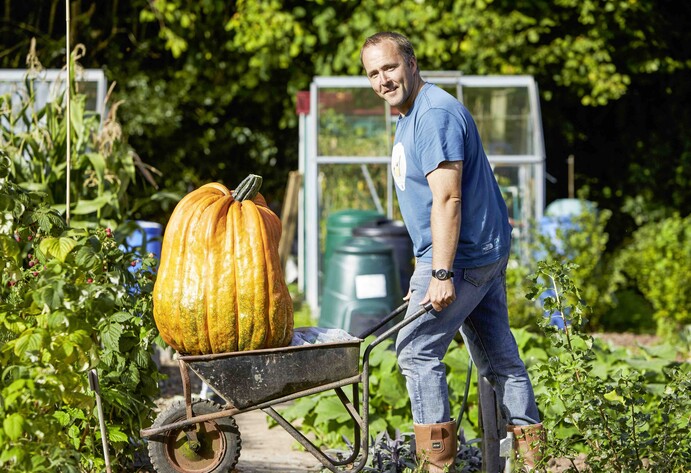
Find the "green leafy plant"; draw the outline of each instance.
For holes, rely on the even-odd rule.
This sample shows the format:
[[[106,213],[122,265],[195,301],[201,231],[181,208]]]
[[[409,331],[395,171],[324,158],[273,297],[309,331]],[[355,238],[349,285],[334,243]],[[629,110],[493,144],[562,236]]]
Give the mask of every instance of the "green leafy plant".
[[[609,472],[636,471],[657,471],[682,472],[691,463],[691,449],[686,438],[691,408],[687,394],[678,390],[685,388],[691,380],[689,366],[675,362],[676,349],[647,349],[647,358],[623,356],[621,352],[611,352],[605,345],[582,332],[583,318],[588,309],[570,274],[574,267],[573,263],[541,262],[532,278],[533,285],[528,297],[535,299],[550,286],[555,296],[544,299],[545,310],[558,312],[563,317],[564,329],[558,329],[541,321],[551,343],[545,350],[548,358],[530,366],[538,403],[544,411],[543,420],[549,436],[545,446],[545,457],[569,462],[568,471]],[[578,458],[584,456],[585,466]]]
[[[525,249],[525,258],[519,263],[514,261],[507,270],[507,283],[509,310],[513,326],[529,326],[537,329],[534,313],[540,308],[523,297],[530,289],[529,274],[536,270],[539,260],[567,262],[574,263],[569,276],[579,288],[581,296],[592,308],[588,315],[589,329],[596,330],[604,328],[607,322],[603,317],[615,303],[612,297],[614,289],[611,283],[611,264],[606,252],[606,247],[609,237],[605,229],[612,214],[608,209],[598,209],[593,203],[581,199],[583,212],[569,217],[552,217],[555,228],[554,232],[540,232],[537,224],[532,226],[530,242]]]
[[[677,338],[684,333],[683,327],[691,324],[691,296],[689,289],[691,282],[688,269],[691,265],[691,216],[682,217],[678,214],[661,220],[646,223],[633,234],[630,243],[616,256],[614,277],[620,287],[634,286],[652,306],[659,334],[668,337]]]
[[[95,368],[99,376],[112,463],[124,469],[131,463],[140,442],[138,431],[148,423],[153,401],[158,394],[158,371],[152,360],[154,341],[157,334],[152,316],[151,293],[155,276],[151,269],[157,261],[149,255],[139,256],[123,251],[109,228],[81,229],[69,228],[55,210],[50,207],[46,194],[23,189],[11,180],[9,158],[3,157],[0,161],[0,242],[3,248],[0,260],[3,269],[0,290],[0,411],[0,469],[31,472],[101,472],[105,468],[94,395],[89,389],[88,372]],[[140,262],[139,270],[131,271]]]
[[[0,96],[0,228],[1,264],[0,309],[0,469],[20,472],[63,471],[97,472],[105,468],[94,395],[89,388],[88,375],[94,369],[99,378],[112,465],[126,469],[141,444],[139,429],[148,423],[153,401],[158,393],[158,372],[152,360],[153,342],[157,335],[151,312],[151,297],[157,261],[149,254],[138,255],[122,249],[128,224],[121,225],[131,209],[126,192],[134,181],[137,158],[122,137],[116,118],[117,104],[112,105],[102,127],[100,114],[87,110],[87,96],[81,88],[76,60],[83,50],[79,45],[72,54],[70,64],[78,78],[69,84],[44,84],[41,69],[32,47],[29,57],[30,68],[21,87]],[[71,127],[67,127],[65,86],[71,89]],[[68,181],[72,199],[70,223],[65,220]],[[66,159],[69,128],[72,147],[70,181]],[[51,98],[44,103],[39,101],[38,88],[51,89]]]
[[[130,196],[138,176],[147,182],[150,190],[158,188],[154,176],[158,171],[142,162],[127,142],[117,119],[117,112],[122,101],[109,104],[110,92],[102,105],[107,112],[107,116],[102,116],[101,110],[94,110],[81,79],[81,68],[76,60],[85,54],[84,46],[78,45],[71,56],[71,66],[75,77],[66,85],[66,73],[53,83],[47,81],[32,48],[28,61],[33,65],[26,73],[23,82],[0,96],[0,151],[10,159],[11,171],[16,182],[23,188],[43,192],[51,206],[65,215],[67,200],[67,185],[69,181],[71,226],[116,226],[145,206],[151,207],[153,203],[163,207],[176,197],[164,192],[153,194],[147,191],[144,199],[133,201]],[[70,139],[71,155],[68,181],[67,150],[67,86],[70,86]],[[48,99],[44,97],[46,89],[51,93]]]
[[[589,309],[571,275],[575,268],[573,263],[540,261],[529,280],[528,297],[535,308],[534,315],[542,329],[541,334],[523,327],[513,330],[521,355],[529,370],[548,435],[543,466],[558,464],[560,471],[604,472],[645,471],[682,472],[691,461],[691,448],[687,441],[691,407],[688,388],[691,381],[691,370],[688,363],[679,363],[680,352],[672,345],[642,346],[635,350],[612,346],[583,332],[584,319]],[[410,471],[409,461],[410,447],[404,445],[402,432],[412,432],[408,398],[403,379],[396,367],[395,354],[391,349],[373,350],[370,366],[370,431],[375,438],[369,467],[376,471],[380,464],[389,471]],[[343,448],[342,437],[351,434],[348,415],[332,393],[327,392],[297,400],[282,413],[288,420],[301,421],[301,428],[313,435],[319,444]],[[451,399],[460,402],[465,383],[468,355],[464,346],[453,344],[445,357]],[[469,412],[461,424],[468,438],[477,438],[477,391],[473,382],[468,399]],[[457,464],[467,471],[477,471],[479,457],[469,453],[474,441],[462,443]],[[558,329],[542,316],[544,311],[560,313],[565,329]],[[554,296],[544,298],[543,307],[537,306],[537,298],[549,288]]]

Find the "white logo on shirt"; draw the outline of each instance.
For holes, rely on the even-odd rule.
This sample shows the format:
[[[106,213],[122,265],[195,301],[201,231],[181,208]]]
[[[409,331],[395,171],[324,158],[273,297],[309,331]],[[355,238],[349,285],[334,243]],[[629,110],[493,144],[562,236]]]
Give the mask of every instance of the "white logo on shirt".
[[[397,186],[401,191],[405,191],[406,163],[404,145],[400,142],[393,147],[392,154],[391,166],[393,178]]]

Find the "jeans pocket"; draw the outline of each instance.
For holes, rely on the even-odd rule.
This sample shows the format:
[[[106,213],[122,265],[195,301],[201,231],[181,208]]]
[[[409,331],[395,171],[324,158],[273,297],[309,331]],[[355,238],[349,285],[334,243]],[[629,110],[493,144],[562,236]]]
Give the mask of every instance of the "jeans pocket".
[[[468,268],[463,270],[463,276],[464,280],[477,287],[479,287],[503,273],[504,268],[506,264],[506,258],[503,258],[496,262],[488,265],[475,268]]]

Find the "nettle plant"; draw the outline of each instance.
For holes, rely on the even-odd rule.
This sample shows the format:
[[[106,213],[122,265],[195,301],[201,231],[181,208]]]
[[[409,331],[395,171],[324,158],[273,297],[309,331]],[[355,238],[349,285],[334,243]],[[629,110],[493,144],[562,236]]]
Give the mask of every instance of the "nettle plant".
[[[575,264],[541,261],[532,279],[532,289],[528,297],[535,300],[548,288],[555,295],[544,300],[545,311],[561,315],[565,328],[559,330],[546,319],[540,321],[550,343],[544,348],[544,359],[530,366],[538,404],[543,410],[543,420],[548,432],[545,454],[545,465],[549,460],[560,459],[569,465],[566,471],[607,472],[639,471],[676,472],[686,471],[691,462],[691,445],[688,441],[688,431],[691,418],[691,371],[688,364],[675,361],[677,351],[669,345],[642,349],[643,356],[634,356],[623,350],[614,350],[583,332],[583,318],[588,309],[577,286],[572,281],[570,274]]]
[[[112,463],[121,470],[132,464],[140,428],[146,425],[158,391],[159,373],[152,359],[153,344],[157,334],[152,316],[153,258],[124,251],[109,228],[77,229],[68,227],[61,216],[47,204],[46,194],[24,190],[11,180],[9,159],[0,156],[0,264],[3,268],[0,290],[0,445],[0,471],[99,472],[105,469],[94,393],[89,390],[88,372],[95,368],[99,376]]]

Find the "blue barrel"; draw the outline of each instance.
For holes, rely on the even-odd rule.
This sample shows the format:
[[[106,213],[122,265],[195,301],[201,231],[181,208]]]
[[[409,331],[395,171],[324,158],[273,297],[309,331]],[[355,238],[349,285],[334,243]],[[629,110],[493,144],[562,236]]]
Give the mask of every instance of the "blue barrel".
[[[336,248],[325,271],[325,281],[319,320],[319,327],[344,329],[353,335],[358,336],[372,327],[402,303],[402,298],[399,274],[391,245],[365,237],[353,237]]]
[[[127,249],[132,251],[137,254],[142,256],[151,253],[159,260],[161,256],[162,238],[163,226],[157,222],[136,220],[136,228],[126,239],[126,245]],[[130,269],[135,272],[142,264],[140,264]]]

